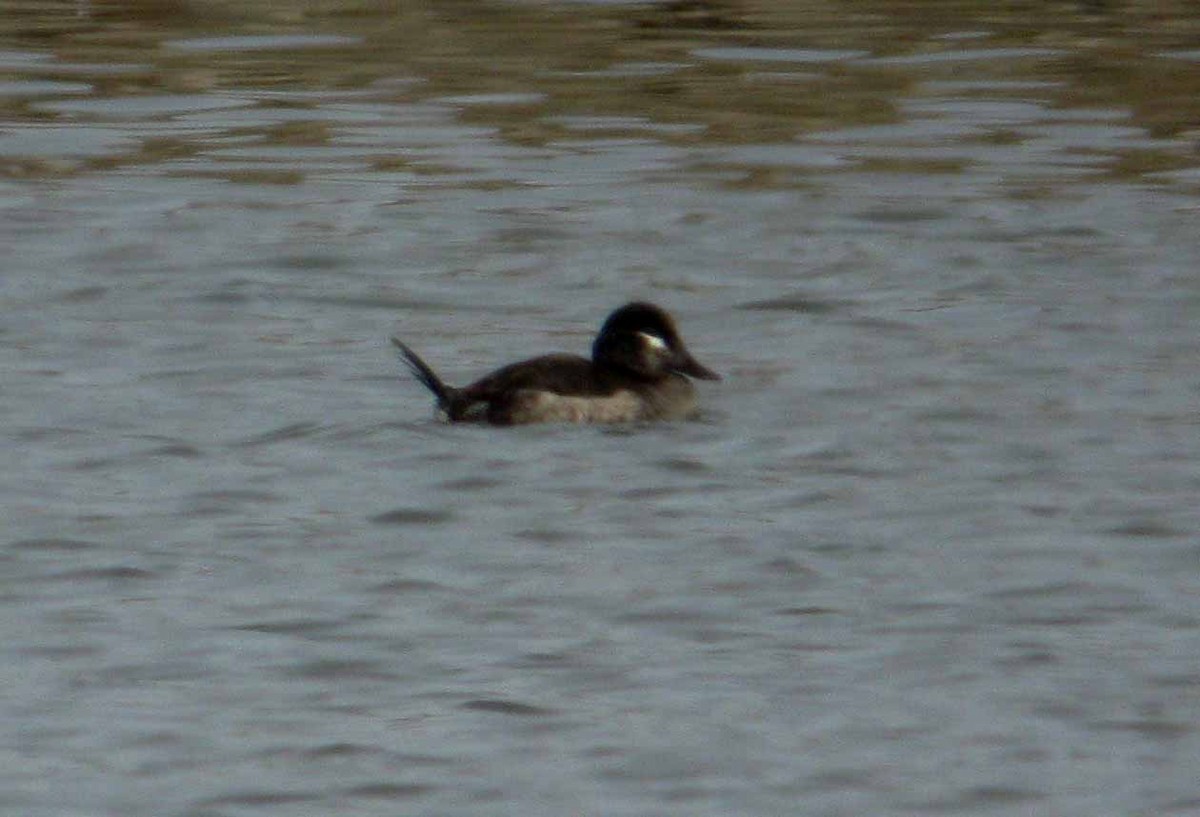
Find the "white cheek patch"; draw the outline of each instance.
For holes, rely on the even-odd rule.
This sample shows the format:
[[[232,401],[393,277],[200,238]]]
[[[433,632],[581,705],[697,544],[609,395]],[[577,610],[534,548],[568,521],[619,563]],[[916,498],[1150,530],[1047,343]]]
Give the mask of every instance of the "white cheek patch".
[[[646,346],[651,349],[658,351],[665,351],[669,348],[667,342],[662,338],[656,335],[640,331],[635,334],[641,337]]]

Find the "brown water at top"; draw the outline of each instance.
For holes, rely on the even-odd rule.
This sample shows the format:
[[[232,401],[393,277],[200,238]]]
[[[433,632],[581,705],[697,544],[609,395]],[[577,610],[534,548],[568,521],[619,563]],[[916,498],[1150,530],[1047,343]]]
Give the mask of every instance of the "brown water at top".
[[[1187,4],[1060,3],[1038,8],[962,2],[860,3],[686,2],[644,5],[421,3],[276,4],[272,3],[14,2],[0,23],[4,45],[0,107],[7,126],[0,150],[8,176],[28,179],[131,166],[181,174],[223,173],[239,181],[298,181],[318,156],[383,173],[410,171],[450,180],[468,168],[407,155],[370,126],[370,116],[445,105],[459,125],[487,128],[505,145],[527,149],[594,138],[633,137],[676,148],[787,144],[850,127],[897,125],[911,119],[912,107],[993,102],[993,114],[969,123],[942,109],[943,133],[921,135],[932,149],[948,137],[967,145],[1034,149],[1045,133],[1024,129],[1020,105],[1036,105],[1046,119],[1060,123],[1108,110],[1144,138],[1109,144],[1073,143],[1074,151],[1124,181],[1193,168],[1195,151],[1189,140],[1200,120],[1199,23]],[[881,169],[954,170],[960,157],[861,157]],[[766,162],[745,169],[749,186],[782,182],[795,171]]]

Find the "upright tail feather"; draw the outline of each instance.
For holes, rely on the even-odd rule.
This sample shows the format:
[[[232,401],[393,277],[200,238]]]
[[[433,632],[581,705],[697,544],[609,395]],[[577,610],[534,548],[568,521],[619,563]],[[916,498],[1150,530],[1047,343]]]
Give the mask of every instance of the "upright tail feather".
[[[421,382],[435,395],[439,407],[444,410],[448,408],[455,392],[454,387],[447,386],[429,366],[411,349],[397,338],[392,336],[391,341],[398,349],[404,362],[412,374]]]

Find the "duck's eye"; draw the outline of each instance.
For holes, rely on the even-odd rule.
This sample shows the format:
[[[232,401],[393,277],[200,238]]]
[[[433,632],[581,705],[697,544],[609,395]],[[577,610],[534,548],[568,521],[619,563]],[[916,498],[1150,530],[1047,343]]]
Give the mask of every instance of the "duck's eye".
[[[666,351],[669,347],[667,342],[661,337],[647,332],[640,331],[635,334],[640,336],[647,347],[657,351]]]

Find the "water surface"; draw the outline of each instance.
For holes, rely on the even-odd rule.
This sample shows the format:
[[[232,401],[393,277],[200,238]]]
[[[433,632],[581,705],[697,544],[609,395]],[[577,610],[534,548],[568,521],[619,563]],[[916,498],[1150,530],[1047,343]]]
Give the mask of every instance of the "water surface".
[[[0,304],[3,674],[0,811],[16,815],[573,814],[1188,814],[1200,811],[1200,585],[1198,393],[1200,386],[1196,19],[1186,4],[1059,3],[1038,16],[983,3],[347,4],[339,6],[17,0],[0,20]],[[455,383],[527,354],[584,350],[609,309],[639,297],[672,309],[693,352],[726,380],[702,385],[699,421],[650,427],[485,429],[437,423],[428,394],[394,362],[386,336],[398,332]]]

